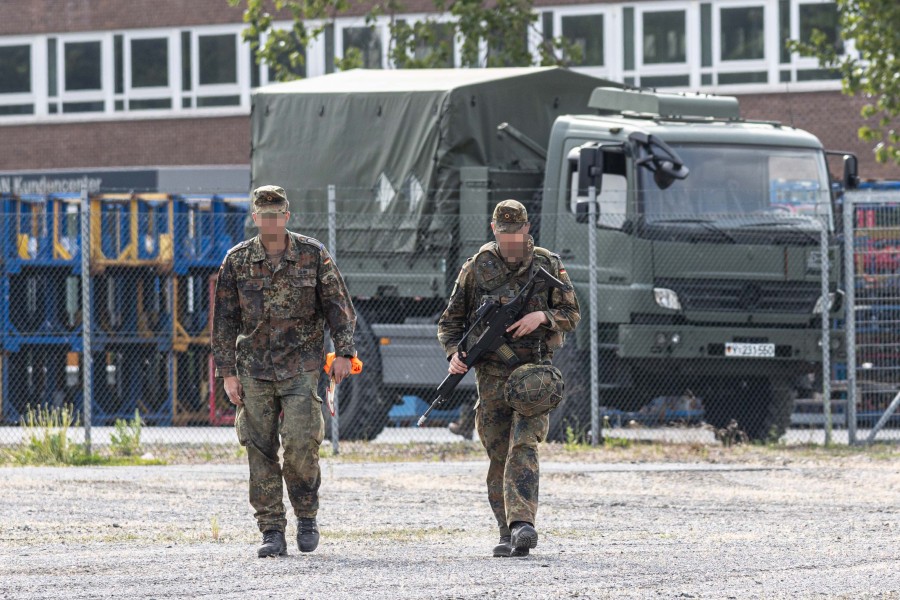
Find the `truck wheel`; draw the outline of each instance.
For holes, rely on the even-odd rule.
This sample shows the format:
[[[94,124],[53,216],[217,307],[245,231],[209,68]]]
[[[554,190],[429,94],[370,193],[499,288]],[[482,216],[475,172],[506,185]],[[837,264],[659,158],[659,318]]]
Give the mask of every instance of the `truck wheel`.
[[[550,413],[550,422],[547,441],[567,442],[567,433],[587,438],[591,423],[590,400],[590,374],[589,353],[578,349],[573,339],[555,354],[553,364],[562,371],[565,387],[565,394],[559,406]]]
[[[362,373],[350,376],[338,388],[339,440],[372,440],[380,434],[388,420],[388,413],[392,405],[386,398],[381,386],[381,362],[374,336],[363,314],[358,313],[354,341],[358,354],[364,365]],[[325,417],[325,437],[331,439],[331,416],[326,403],[323,401],[323,413]],[[320,380],[319,391],[320,397],[324,400],[327,377],[323,376]]]
[[[733,418],[737,422],[739,429],[743,430],[752,441],[767,441],[776,440],[782,436],[790,423],[796,392],[788,382],[780,380],[745,379],[722,381],[705,387],[702,398],[706,414],[705,419],[707,423],[718,429],[726,427]]]
[[[751,439],[756,439],[764,441],[776,441],[784,435],[790,424],[790,420],[794,407],[796,396],[796,390],[786,381],[777,380],[769,383],[768,403],[759,407],[758,413],[759,417],[754,432],[747,432]]]

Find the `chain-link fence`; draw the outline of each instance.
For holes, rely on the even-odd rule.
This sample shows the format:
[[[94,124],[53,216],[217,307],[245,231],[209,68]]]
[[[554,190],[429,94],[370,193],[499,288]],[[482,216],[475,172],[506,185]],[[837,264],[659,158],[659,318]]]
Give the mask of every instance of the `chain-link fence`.
[[[337,420],[325,408],[327,438],[384,442],[449,442],[474,437],[475,378],[469,374],[421,428],[416,425],[447,373],[447,360],[437,340],[437,324],[462,263],[492,238],[489,211],[497,200],[515,196],[528,205],[535,242],[558,254],[576,290],[583,320],[560,349],[541,346],[566,376],[566,400],[551,414],[549,440],[578,441],[601,437],[708,443],[767,439],[799,444],[865,439],[900,389],[892,352],[900,343],[892,328],[900,322],[895,255],[900,255],[900,215],[894,223],[896,197],[848,201],[848,224],[831,216],[828,195],[818,191],[774,189],[764,206],[732,189],[702,191],[709,208],[667,195],[638,217],[625,210],[627,192],[612,188],[601,192],[593,229],[574,201],[554,209],[538,189],[490,189],[481,195],[481,213],[467,197],[445,200],[442,210],[392,210],[396,203],[432,203],[429,192],[409,186],[400,191],[326,189],[320,211],[291,214],[290,229],[319,239],[330,248],[350,289],[358,315],[356,345],[365,368],[338,387]],[[2,371],[0,444],[17,444],[23,437],[18,425],[31,408],[72,406],[81,419],[73,433],[98,445],[108,444],[114,422],[140,414],[147,444],[233,445],[233,412],[214,373],[210,342],[216,272],[227,250],[251,234],[246,193],[179,195],[147,193],[2,197]],[[842,240],[853,237],[853,269],[844,274]],[[844,312],[855,315],[856,343],[845,344]],[[883,421],[878,439],[892,438],[898,424],[895,415]],[[845,276],[854,282],[846,303],[841,301]],[[512,281],[503,293],[514,294],[523,282]]]
[[[838,406],[840,410],[839,416],[850,428],[851,439],[870,443],[876,440],[900,440],[900,371],[898,367],[898,352],[900,348],[900,192],[870,191],[847,195],[844,208],[845,256],[847,279],[853,285],[847,285],[847,336],[857,341],[848,348],[846,371],[848,393]]]

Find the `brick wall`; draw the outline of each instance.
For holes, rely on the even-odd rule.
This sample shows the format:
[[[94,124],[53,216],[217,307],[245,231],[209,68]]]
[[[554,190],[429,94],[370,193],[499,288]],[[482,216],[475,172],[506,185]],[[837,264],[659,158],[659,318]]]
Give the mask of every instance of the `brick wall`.
[[[122,121],[15,126],[5,126],[0,129],[5,150],[0,156],[0,171],[20,170],[121,167],[140,166],[249,165],[250,125],[248,116],[231,117]]]
[[[861,178],[886,179],[900,179],[900,168],[896,165],[884,165],[876,163],[872,149],[872,144],[860,141],[857,136],[857,130],[864,122],[859,113],[864,99],[845,96],[836,90],[832,92],[778,93],[739,96],[742,117],[750,119],[774,120],[806,130],[816,135],[828,150],[852,151],[859,157]],[[833,173],[837,175],[840,168],[835,160],[830,162]]]
[[[242,9],[231,7],[226,0],[3,0],[0,4],[0,35],[14,35],[163,27],[234,23],[242,22]]]

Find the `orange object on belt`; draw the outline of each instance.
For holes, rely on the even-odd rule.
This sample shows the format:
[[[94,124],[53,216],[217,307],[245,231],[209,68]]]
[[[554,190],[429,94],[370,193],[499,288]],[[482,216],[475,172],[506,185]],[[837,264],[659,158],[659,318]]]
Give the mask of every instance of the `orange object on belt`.
[[[350,374],[358,374],[362,372],[363,366],[363,362],[358,357],[354,357],[351,359],[351,369]],[[328,374],[330,374],[332,364],[335,358],[335,353],[331,352],[326,355],[326,361],[323,370]]]

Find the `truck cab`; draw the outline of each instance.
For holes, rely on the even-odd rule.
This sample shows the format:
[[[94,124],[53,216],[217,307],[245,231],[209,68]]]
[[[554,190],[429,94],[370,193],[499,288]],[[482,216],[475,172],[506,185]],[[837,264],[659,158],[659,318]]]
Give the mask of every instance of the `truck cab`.
[[[798,381],[817,372],[822,360],[821,234],[824,229],[830,240],[834,227],[834,206],[824,149],[813,135],[778,123],[741,121],[734,98],[665,94],[600,87],[588,103],[600,114],[558,118],[551,132],[543,194],[541,244],[559,251],[581,299],[585,324],[588,312],[588,250],[586,228],[596,226],[601,405],[635,411],[655,397],[688,394],[702,398],[707,422],[721,428],[734,418],[751,438],[779,437],[789,422]],[[567,374],[568,398],[553,417],[556,436],[562,427],[584,427],[589,420],[584,367],[589,328],[584,325],[557,361]],[[579,181],[577,153],[590,147],[604,156],[597,180],[598,217],[590,224],[578,213],[588,196]],[[840,303],[830,302],[831,311],[837,315]]]

